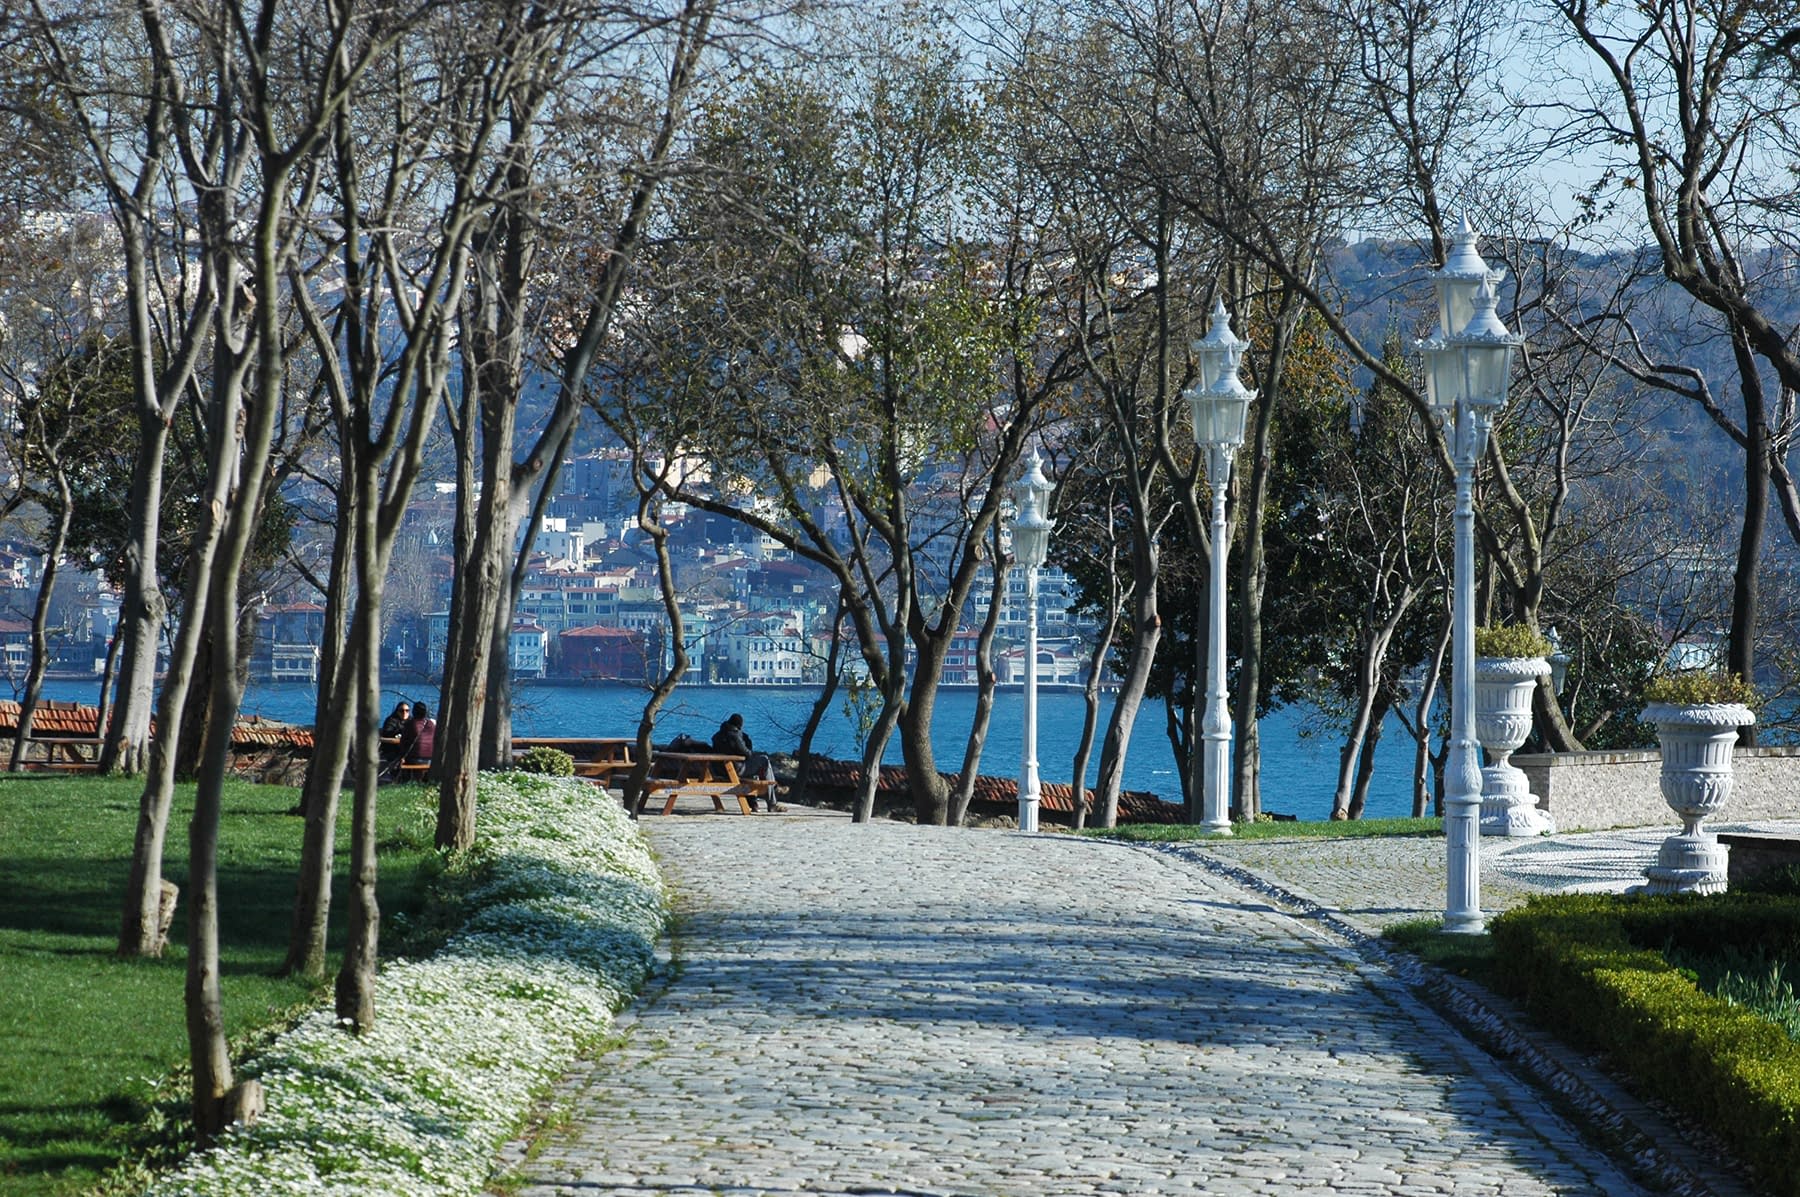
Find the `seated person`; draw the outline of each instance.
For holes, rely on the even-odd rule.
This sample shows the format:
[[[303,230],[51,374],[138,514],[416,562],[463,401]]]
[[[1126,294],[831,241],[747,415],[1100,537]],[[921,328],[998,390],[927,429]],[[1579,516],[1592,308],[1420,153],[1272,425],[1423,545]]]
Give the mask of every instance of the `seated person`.
[[[436,724],[425,704],[421,703],[414,708],[412,719],[406,724],[401,737],[402,760],[408,764],[429,763],[434,749]]]
[[[753,742],[745,729],[742,714],[733,713],[721,726],[712,738],[712,747],[716,752],[744,757],[744,761],[738,775],[744,780],[760,780],[770,783],[764,792],[766,808],[770,813],[778,813],[787,809],[776,802],[773,767],[770,758],[765,754],[753,751]]]
[[[411,717],[411,710],[410,705],[407,701],[403,700],[398,702],[394,709],[381,725],[380,734],[383,738],[394,738],[400,736],[405,725]]]
[[[379,746],[380,776],[384,779],[392,779],[398,775],[397,767],[403,758],[402,740],[411,715],[410,704],[406,701],[400,701],[381,726],[379,734],[382,742]]]

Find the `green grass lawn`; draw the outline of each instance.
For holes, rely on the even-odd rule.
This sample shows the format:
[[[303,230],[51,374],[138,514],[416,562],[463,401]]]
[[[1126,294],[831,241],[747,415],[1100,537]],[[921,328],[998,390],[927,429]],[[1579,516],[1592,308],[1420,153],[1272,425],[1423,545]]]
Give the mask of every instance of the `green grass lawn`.
[[[187,1059],[184,1004],[188,835],[193,786],[180,787],[169,829],[163,874],[183,890],[168,949],[158,961],[123,961],[113,957],[141,787],[138,781],[85,778],[0,778],[0,1069],[0,1196],[79,1193],[159,1137],[154,1128],[172,1097],[185,1101],[185,1087],[168,1083]],[[300,1008],[329,997],[329,983],[321,988],[273,975],[285,956],[303,823],[288,812],[298,800],[295,789],[242,783],[227,788],[220,849],[222,985],[228,1033],[236,1043],[290,1021]],[[405,945],[387,929],[385,918],[419,909],[437,860],[430,848],[431,822],[421,811],[434,797],[418,786],[383,789],[380,899],[384,916],[383,954]],[[333,945],[341,944],[348,810],[340,820],[339,880],[333,900]]]
[[[1435,818],[1388,818],[1345,821],[1275,821],[1233,824],[1233,839],[1350,838],[1376,836],[1436,836],[1442,834],[1442,820]],[[1198,825],[1126,824],[1113,829],[1090,829],[1087,834],[1136,842],[1176,842],[1216,839]]]

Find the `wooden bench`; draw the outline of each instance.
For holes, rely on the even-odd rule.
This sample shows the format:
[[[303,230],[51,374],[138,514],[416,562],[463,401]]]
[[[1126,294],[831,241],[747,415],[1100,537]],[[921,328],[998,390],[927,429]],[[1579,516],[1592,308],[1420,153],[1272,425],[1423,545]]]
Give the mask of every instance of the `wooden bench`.
[[[50,734],[35,734],[27,740],[26,758],[29,762],[46,766],[71,767],[71,771],[79,771],[84,768],[92,770],[97,764],[103,742],[98,736],[77,736]],[[33,750],[42,747],[42,756],[33,756]]]
[[[622,774],[629,774],[634,766],[630,761],[580,761],[574,765],[574,776],[597,783],[603,787],[610,786],[615,778]]]
[[[735,798],[741,814],[750,815],[755,813],[754,799],[768,796],[774,783],[760,779],[733,782],[725,781],[697,781],[655,777],[648,779],[636,805],[636,813],[641,816],[652,793],[664,798],[661,814],[671,815],[679,798],[685,795],[711,798],[716,813],[725,813],[724,798]]]
[[[420,782],[426,781],[431,762],[400,763],[397,767],[395,775],[397,780],[404,781],[410,780]]]
[[[98,772],[99,766],[97,761],[27,761],[24,768],[28,771],[65,774],[92,774]]]

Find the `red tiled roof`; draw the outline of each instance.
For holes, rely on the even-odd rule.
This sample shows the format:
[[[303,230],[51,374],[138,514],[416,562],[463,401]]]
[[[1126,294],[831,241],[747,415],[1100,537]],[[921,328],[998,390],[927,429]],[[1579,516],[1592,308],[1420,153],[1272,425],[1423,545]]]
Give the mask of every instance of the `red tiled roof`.
[[[56,735],[90,737],[97,736],[98,709],[84,704],[45,701],[38,706],[33,719],[34,735]],[[314,742],[312,729],[262,719],[259,715],[239,720],[233,732],[234,747],[281,747],[311,748]],[[11,733],[17,729],[20,704],[13,700],[0,700],[0,734]]]
[[[563,638],[614,638],[621,637],[634,638],[642,635],[635,630],[607,625],[592,625],[568,629],[559,634]]]
[[[1181,805],[1167,802],[1150,793],[1122,790],[1119,800],[1118,817],[1120,822],[1181,823],[1186,821],[1186,811]],[[814,757],[809,772],[809,780],[815,784],[837,788],[853,789],[861,784],[862,770],[860,763]],[[993,804],[1016,806],[1018,799],[1017,779],[978,775],[973,790],[971,804]],[[1073,788],[1069,783],[1041,783],[1041,809],[1069,815],[1073,813]],[[882,792],[901,792],[907,789],[907,772],[903,767],[882,765],[877,789]],[[940,773],[948,785],[957,785],[959,774]],[[1085,792],[1085,801],[1091,806],[1095,792],[1090,789]]]

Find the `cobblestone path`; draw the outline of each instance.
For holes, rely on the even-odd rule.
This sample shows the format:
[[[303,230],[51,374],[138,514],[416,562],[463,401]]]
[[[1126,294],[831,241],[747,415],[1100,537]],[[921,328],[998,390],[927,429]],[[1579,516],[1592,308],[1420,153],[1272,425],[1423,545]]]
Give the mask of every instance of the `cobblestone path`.
[[[1521,1086],[1385,974],[1316,930],[1172,854],[1096,841],[803,818],[680,818],[645,821],[678,892],[679,921],[666,978],[646,996],[623,1046],[566,1081],[560,1096],[573,1115],[523,1168],[525,1194],[1086,1194],[1598,1194],[1625,1197],[1641,1191]]]

